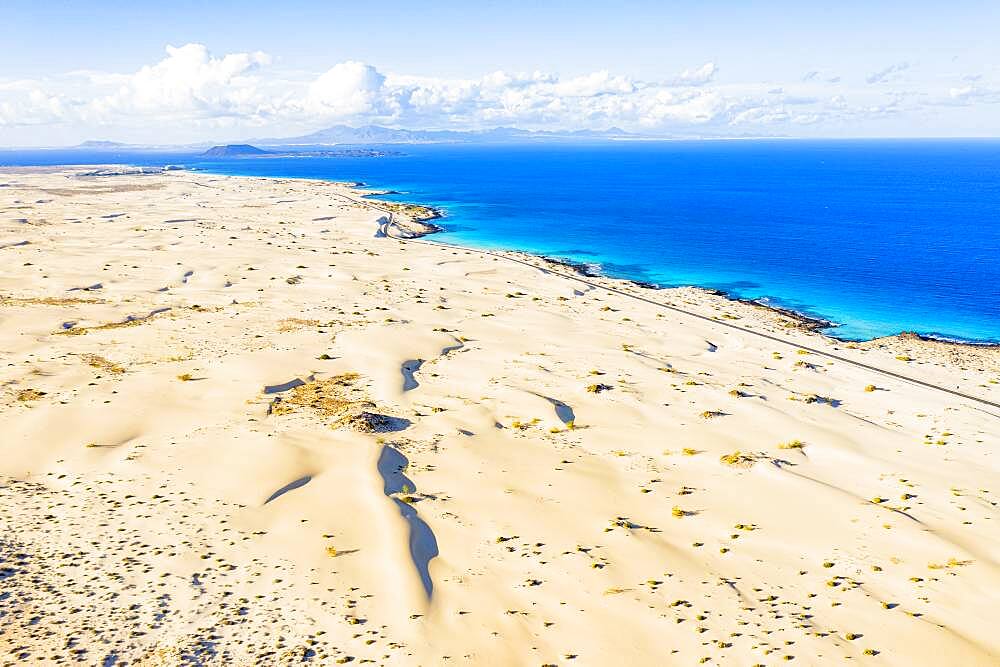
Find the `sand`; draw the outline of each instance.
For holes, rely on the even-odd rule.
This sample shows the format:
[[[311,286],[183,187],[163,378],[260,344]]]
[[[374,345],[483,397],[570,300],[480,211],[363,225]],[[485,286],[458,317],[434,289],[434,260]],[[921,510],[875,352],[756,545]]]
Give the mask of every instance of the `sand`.
[[[82,176],[83,168],[0,171],[0,664],[178,665],[182,664],[599,665],[783,664],[992,665],[1000,660],[996,622],[1000,601],[1000,458],[1000,359],[998,350],[894,338],[850,346],[805,330],[787,316],[697,289],[655,290],[599,277],[579,282],[568,268],[516,253],[491,255],[398,237],[408,211],[397,209],[393,227],[347,184],[227,177],[184,172]],[[872,371],[879,368],[987,401],[981,402]]]

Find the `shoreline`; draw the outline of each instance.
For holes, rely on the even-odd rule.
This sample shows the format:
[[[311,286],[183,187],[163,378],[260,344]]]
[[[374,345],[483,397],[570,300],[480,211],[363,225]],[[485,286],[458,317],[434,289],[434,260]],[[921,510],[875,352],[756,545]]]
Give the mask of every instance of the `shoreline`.
[[[878,341],[912,339],[927,343],[936,343],[982,349],[1000,349],[1000,339],[971,339],[947,334],[925,333],[905,329],[894,333],[862,339],[841,338],[826,329],[836,329],[838,323],[818,315],[763,301],[771,297],[746,298],[715,288],[696,284],[672,286],[664,286],[653,282],[607,274],[600,263],[586,262],[564,257],[506,247],[495,251],[503,253],[522,253],[564,266],[585,277],[598,277],[621,281],[651,290],[696,289],[735,302],[762,308],[795,321],[801,328],[842,344],[864,345]],[[381,205],[388,212],[404,216],[407,222],[405,226],[396,225],[412,240],[448,231],[432,221],[447,218],[446,208],[412,201],[397,201],[378,198],[387,195],[406,195],[398,190],[376,188],[363,181],[336,181],[310,177],[258,176],[232,175],[196,167],[169,165],[154,167],[110,163],[106,165],[58,165],[42,167],[0,167],[0,170],[52,170],[87,167],[102,167],[81,175],[98,177],[133,174],[155,174],[178,171],[240,177],[338,184],[348,187],[362,199]],[[446,243],[455,246],[485,250],[460,244]]]
[[[584,277],[593,278],[604,278],[628,283],[649,290],[695,289],[723,298],[728,301],[750,305],[767,310],[795,321],[801,329],[812,332],[842,344],[863,344],[892,339],[915,339],[922,342],[961,346],[984,349],[1000,349],[1000,340],[978,340],[940,334],[930,334],[909,330],[863,339],[840,338],[826,329],[835,329],[839,324],[832,320],[779,305],[764,302],[768,297],[749,298],[741,297],[719,289],[695,284],[672,286],[665,286],[652,282],[608,274],[603,271],[603,266],[597,262],[585,262],[563,257],[512,248],[501,248],[491,252],[529,255],[567,268]],[[357,190],[364,198],[389,208],[392,212],[409,216],[408,210],[414,211],[417,216],[408,218],[418,229],[407,229],[410,239],[429,237],[448,230],[444,227],[428,222],[448,217],[445,209],[416,202],[400,202],[378,198],[387,194],[405,195],[398,190]],[[485,250],[481,248],[448,242],[444,245]],[[354,182],[355,187],[368,187],[368,183]],[[301,179],[327,182],[319,179]]]

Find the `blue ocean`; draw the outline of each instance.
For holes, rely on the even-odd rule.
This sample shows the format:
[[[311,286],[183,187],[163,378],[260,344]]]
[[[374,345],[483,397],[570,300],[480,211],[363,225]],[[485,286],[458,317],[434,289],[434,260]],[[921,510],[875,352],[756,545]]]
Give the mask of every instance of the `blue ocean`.
[[[391,198],[436,206],[445,212],[440,240],[483,248],[517,249],[599,266],[605,274],[668,286],[695,285],[719,289],[739,298],[757,299],[836,323],[827,332],[844,340],[859,340],[906,331],[950,339],[1000,343],[1000,141],[988,140],[756,140],[744,141],[612,142],[596,144],[382,146],[395,154],[382,157],[262,158],[208,161],[191,154],[149,154],[67,151],[0,152],[0,164],[125,163],[146,165],[179,164],[213,173],[361,181],[374,188],[397,191]]]

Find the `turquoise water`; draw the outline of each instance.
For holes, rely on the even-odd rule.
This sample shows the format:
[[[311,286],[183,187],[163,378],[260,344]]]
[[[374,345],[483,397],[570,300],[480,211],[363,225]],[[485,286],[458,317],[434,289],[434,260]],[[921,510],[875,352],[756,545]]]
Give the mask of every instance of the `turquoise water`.
[[[379,158],[271,158],[206,162],[190,155],[121,155],[123,161],[144,164],[180,163],[215,173],[363,181],[371,187],[398,190],[392,198],[437,206],[445,210],[441,240],[486,248],[512,248],[598,265],[607,274],[664,285],[700,285],[786,307],[836,323],[828,332],[842,339],[863,339],[907,331],[954,339],[1000,342],[1000,141],[978,140],[636,142],[583,145],[472,146],[446,145],[387,147],[404,154]],[[67,153],[0,154],[0,162],[67,162]],[[108,163],[106,152],[88,160]]]

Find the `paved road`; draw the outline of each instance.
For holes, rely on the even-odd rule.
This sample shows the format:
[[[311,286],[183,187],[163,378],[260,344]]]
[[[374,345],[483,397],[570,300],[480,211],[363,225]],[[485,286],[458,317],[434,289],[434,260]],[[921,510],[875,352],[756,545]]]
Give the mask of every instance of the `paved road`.
[[[539,266],[509,255],[436,241],[404,238],[392,234],[393,212],[369,200],[360,200],[344,195],[336,195],[344,199],[388,214],[389,218],[388,222],[380,226],[380,230],[388,237],[399,241],[460,249],[494,257],[519,264],[586,285],[590,287],[612,293],[691,317],[709,322],[714,325],[728,328],[798,349],[803,349],[817,355],[844,363],[918,386],[945,393],[993,408],[1000,409],[999,403],[911,377],[815,348],[778,336],[753,330],[631,293],[612,287],[593,282],[583,277]],[[1000,414],[987,413],[995,417],[1000,418]]]

